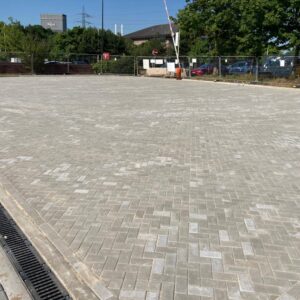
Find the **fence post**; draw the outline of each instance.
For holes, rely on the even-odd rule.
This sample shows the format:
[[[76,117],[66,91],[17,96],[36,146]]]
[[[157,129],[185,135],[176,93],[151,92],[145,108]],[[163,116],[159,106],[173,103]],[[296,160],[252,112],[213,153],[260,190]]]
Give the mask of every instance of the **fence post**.
[[[100,67],[101,65],[100,71],[100,75],[103,75],[103,53],[101,56],[101,60],[100,60],[101,62]]]
[[[256,57],[256,79],[255,79],[257,83],[259,80],[259,59],[260,58]]]
[[[222,58],[223,57],[219,56],[219,77],[222,78],[222,68],[221,70],[222,66]]]
[[[135,76],[136,72],[136,61],[134,55],[133,57],[133,76]]]
[[[136,73],[138,78],[140,74],[139,73],[139,61],[140,57],[138,55],[136,58]]]
[[[30,56],[31,62],[31,73],[33,76],[35,72],[34,69],[34,56],[33,52]]]
[[[67,74],[71,73],[70,72],[70,52],[67,57]]]
[[[188,58],[189,70],[188,68],[189,72],[189,77],[191,80],[191,59],[189,56]]]

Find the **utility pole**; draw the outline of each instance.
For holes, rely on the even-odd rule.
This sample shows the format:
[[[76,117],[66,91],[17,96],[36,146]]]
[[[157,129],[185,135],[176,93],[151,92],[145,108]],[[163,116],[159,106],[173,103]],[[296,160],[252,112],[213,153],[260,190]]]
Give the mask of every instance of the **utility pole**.
[[[102,0],[102,23],[101,30],[102,28],[101,41],[101,53],[103,56],[104,48],[104,0]]]
[[[84,28],[85,30],[86,26],[86,17],[85,8],[83,5],[82,10],[82,28]]]
[[[6,45],[6,25],[4,22],[3,31],[3,36],[4,48],[4,52],[8,51],[7,50]]]
[[[86,14],[85,8],[83,5],[82,10],[82,11],[79,15],[81,16],[81,20],[76,22],[81,23],[81,27],[85,29],[88,26],[86,25],[90,25],[92,23],[87,20],[88,19],[92,17],[92,16],[87,13]]]

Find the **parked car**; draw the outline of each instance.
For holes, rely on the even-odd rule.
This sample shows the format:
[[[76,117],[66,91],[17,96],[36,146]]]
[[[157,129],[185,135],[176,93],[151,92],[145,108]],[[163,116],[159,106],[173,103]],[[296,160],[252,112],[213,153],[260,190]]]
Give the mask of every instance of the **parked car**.
[[[197,69],[192,69],[191,72],[191,76],[202,76],[206,73],[200,68],[195,68]]]
[[[253,66],[252,62],[246,61],[239,61],[237,62],[232,64],[227,67],[228,73],[229,74],[245,74],[249,73],[253,71]]]
[[[61,64],[61,62],[59,61],[45,61],[44,64],[49,65],[54,65]]]
[[[194,76],[202,76],[206,74],[212,74],[214,70],[215,66],[215,65],[207,63],[205,64],[204,64],[199,67],[192,70],[191,71],[191,75]]]
[[[200,69],[201,69],[203,70],[205,74],[212,74],[215,66],[212,64],[207,63],[202,65],[201,64]]]
[[[191,75],[194,76],[202,76],[206,74],[212,74],[216,75],[219,73],[218,66],[219,68],[218,63],[216,64],[211,64],[207,63],[202,65],[198,68],[192,69],[191,71]],[[228,70],[226,66],[222,64],[221,69],[222,75],[224,75],[228,74]]]
[[[90,63],[86,60],[75,60],[77,61],[72,61],[72,64],[81,65],[85,64],[89,64]]]
[[[259,72],[263,75],[268,75],[274,77],[288,77],[293,74],[294,66],[294,61],[293,57],[269,57],[264,61],[263,65],[260,69]]]

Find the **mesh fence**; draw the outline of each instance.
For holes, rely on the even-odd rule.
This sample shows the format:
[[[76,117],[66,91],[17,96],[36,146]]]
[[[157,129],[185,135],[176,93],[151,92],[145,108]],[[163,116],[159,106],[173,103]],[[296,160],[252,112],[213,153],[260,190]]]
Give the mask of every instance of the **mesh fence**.
[[[76,54],[60,55],[46,54],[40,63],[35,69],[35,73],[40,74],[52,75],[73,74],[73,75],[78,74],[94,74],[93,65],[96,64],[99,59],[99,56],[95,54]]]
[[[222,80],[229,81],[256,82],[272,83],[281,82],[296,84],[300,84],[300,57],[288,56],[266,56],[262,57],[240,56],[223,56],[219,57],[213,56],[182,56],[178,62],[176,58],[167,56],[161,57],[147,56],[143,57],[123,56],[109,56],[107,61],[98,54],[79,54],[55,55],[48,53],[44,53],[37,55],[21,53],[14,53],[0,52],[0,74],[104,74],[132,75],[141,76],[170,77],[175,77],[176,69],[179,65],[182,69],[182,74],[183,78]]]
[[[179,67],[179,61],[181,67],[183,71],[183,77],[189,77],[190,72],[190,68],[189,57],[184,56],[178,61],[176,57],[153,57],[147,56],[149,57],[136,57],[136,74],[140,76],[161,77],[175,77],[176,68]]]
[[[68,57],[68,65],[67,63],[68,69],[68,74],[95,74],[94,67],[94,65],[98,63],[99,61],[99,55],[95,54],[70,54]]]
[[[227,81],[258,82],[272,83],[276,84],[276,82],[286,82],[287,84],[300,83],[300,57],[286,56],[267,56],[263,57],[241,56],[224,56],[220,57],[190,57],[191,73],[191,77],[199,79],[209,79],[209,78]]]
[[[285,57],[279,56],[269,56],[267,57],[263,57],[259,58],[259,74],[261,78],[265,77],[282,78],[288,78],[292,76],[299,76],[300,74],[299,73],[300,57],[284,56]]]
[[[34,64],[34,70],[36,74],[55,75],[69,74],[68,73],[68,64],[69,64],[67,55],[63,55],[43,54],[45,55]]]
[[[251,81],[255,81],[256,77],[257,61],[255,57],[241,56],[235,57],[237,56],[229,56],[227,57],[221,57],[220,59],[221,71],[221,76],[226,76],[228,80]]]
[[[220,75],[219,68],[219,64],[220,62],[218,57],[211,57],[203,56],[201,57],[191,57],[190,60],[190,77],[202,77],[209,78],[207,77],[215,78],[219,76]]]
[[[12,53],[4,52],[0,52],[0,74],[29,74],[33,73],[33,59],[32,55],[29,55],[25,53],[19,52]]]
[[[110,56],[109,59],[105,60],[103,58],[93,66],[94,71],[98,74],[106,74],[125,75],[130,75],[134,76],[135,74],[135,65],[136,61],[134,56],[119,56],[113,55],[115,56]]]

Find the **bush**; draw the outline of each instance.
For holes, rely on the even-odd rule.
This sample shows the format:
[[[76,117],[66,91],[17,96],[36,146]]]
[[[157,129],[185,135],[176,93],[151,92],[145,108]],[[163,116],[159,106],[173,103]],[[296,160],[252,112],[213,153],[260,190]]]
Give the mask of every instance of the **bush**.
[[[107,61],[101,61],[97,63],[93,64],[93,69],[96,73],[101,74],[99,73],[114,74],[128,74],[133,75],[135,71],[134,68],[134,57],[119,57],[117,58],[112,58],[111,60]]]
[[[9,57],[8,54],[4,53],[1,53],[0,51],[0,62],[4,62],[8,61]]]

